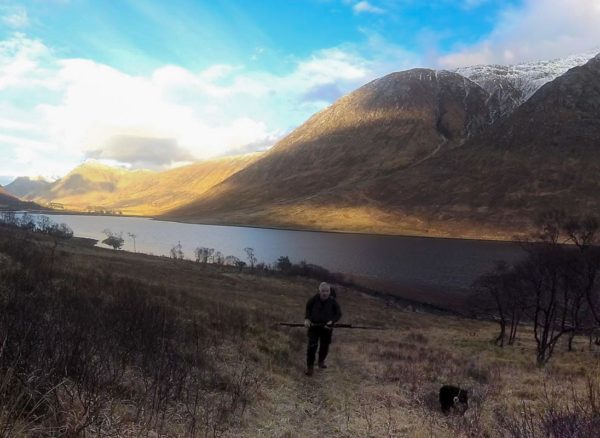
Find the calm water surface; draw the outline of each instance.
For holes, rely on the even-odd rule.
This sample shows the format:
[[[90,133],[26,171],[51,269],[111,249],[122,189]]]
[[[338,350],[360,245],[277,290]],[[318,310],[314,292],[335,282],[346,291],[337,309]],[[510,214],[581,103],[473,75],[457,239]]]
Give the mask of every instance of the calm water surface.
[[[105,238],[103,230],[107,229],[122,234],[125,241],[124,250],[134,251],[133,241],[127,233],[136,233],[136,251],[158,255],[167,255],[172,246],[180,242],[187,257],[193,259],[193,250],[200,246],[214,248],[226,255],[233,255],[245,260],[244,247],[253,247],[259,262],[272,263],[280,256],[287,255],[292,262],[305,261],[323,266],[331,271],[361,276],[374,281],[423,286],[436,288],[465,289],[481,274],[492,268],[496,260],[514,261],[523,256],[522,250],[515,243],[450,239],[312,232],[178,223],[152,220],[147,218],[98,216],[52,215],[53,221],[67,223],[77,236],[101,240]]]

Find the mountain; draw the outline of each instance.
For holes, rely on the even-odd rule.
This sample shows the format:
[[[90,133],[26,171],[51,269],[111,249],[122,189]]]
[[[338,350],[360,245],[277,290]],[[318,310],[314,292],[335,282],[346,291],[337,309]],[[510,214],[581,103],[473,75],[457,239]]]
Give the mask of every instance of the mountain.
[[[0,196],[8,198],[13,196],[6,192],[6,191],[1,185],[0,188]]]
[[[510,117],[495,124],[492,128],[487,130],[477,142],[492,145],[497,149],[512,148],[527,148],[530,152],[544,147],[546,152],[556,151],[562,153],[577,153],[589,148],[596,153],[600,147],[600,79],[600,53],[582,66],[573,68],[551,82],[543,86],[527,101],[518,108]]]
[[[453,71],[468,78],[482,87],[490,94],[490,107],[494,119],[508,115],[528,99],[542,86],[560,76],[572,68],[583,65],[595,55],[591,54],[580,54],[554,60],[523,63],[512,65],[478,65],[459,68]]]
[[[508,237],[516,231],[525,229],[537,214],[551,208],[562,208],[573,214],[597,214],[600,209],[600,93],[600,54],[582,66],[574,68],[543,86],[509,116],[499,120],[467,141],[464,146],[445,153],[391,178],[383,178],[372,189],[372,193],[390,185],[402,188],[395,193],[382,197],[381,201],[391,209],[398,209],[409,215],[420,218],[427,227],[441,230],[453,235],[479,235]]]
[[[327,166],[326,175],[339,168],[340,174],[333,176],[342,177],[349,171],[363,173],[365,168],[385,172],[389,169],[410,165],[444,148],[458,145],[467,137],[490,122],[485,104],[486,94],[479,86],[457,74],[423,69],[415,69],[389,75],[365,85],[314,116],[280,142],[260,160],[261,166],[267,162],[276,165],[278,175],[287,176],[291,170],[295,172],[319,172]],[[292,150],[300,152],[296,157]]]
[[[424,164],[419,171],[436,181],[446,181],[420,190],[420,194],[432,205],[447,205],[446,210],[454,209],[453,217],[484,223],[520,225],[537,212],[554,207],[563,208],[572,213],[587,214],[598,214],[600,203],[600,102],[600,54],[582,66],[574,68],[543,86],[529,99],[515,110],[509,117],[499,120],[488,129],[471,138],[465,146],[444,157]],[[415,172],[404,175],[403,182],[416,177]],[[431,210],[431,206],[421,202],[421,209]]]
[[[40,207],[34,203],[30,202],[24,202],[9,193],[0,185],[0,210],[9,210],[32,209],[39,209]]]
[[[145,178],[139,178],[123,186],[119,192],[119,200],[114,203],[116,207],[132,214],[159,214],[195,200],[215,185],[221,182],[253,162],[260,157],[260,153],[226,157],[199,162],[189,165],[157,173],[147,174]]]
[[[66,175],[35,195],[33,199],[41,203],[51,203],[62,204],[66,209],[81,210],[86,210],[91,206],[103,206],[107,208],[114,209],[110,202],[114,202],[119,195],[120,188],[140,178],[144,178],[148,173],[147,171],[131,171],[122,168],[112,167],[93,161],[89,161],[77,167]]]
[[[459,146],[469,137],[478,132],[490,123],[490,117],[486,104],[488,93],[475,83],[455,73],[422,69],[415,69],[389,75],[365,85],[314,116],[267,152],[261,159],[216,186],[195,203],[168,213],[168,217],[189,220],[293,226],[301,221],[310,226],[329,228],[345,228],[355,219],[341,217],[338,210],[324,213],[315,199],[330,193],[338,204],[349,205],[367,211],[372,200],[361,197],[361,189],[369,180],[405,169],[444,151]],[[344,199],[337,198],[343,193]]]
[[[94,161],[87,162],[77,167],[62,178],[46,186],[39,186],[39,190],[29,192],[27,196],[37,202],[45,204],[53,203],[60,204],[66,209],[78,211],[119,211],[125,214],[153,215],[192,201],[208,189],[239,170],[257,158],[259,154],[249,154],[244,156],[229,157],[206,161],[162,172],[153,172],[146,170],[130,170],[108,166]]]
[[[9,193],[24,200],[32,199],[35,195],[44,191],[52,184],[43,178],[17,177],[15,180],[5,186],[5,190]]]
[[[592,212],[599,202],[600,129],[599,58],[595,57],[584,65],[573,68],[537,89],[526,101],[527,94],[536,87],[535,81],[520,85],[521,98],[500,117],[493,87],[488,90],[455,72],[437,72],[421,69],[392,74],[364,86],[314,116],[276,145],[259,160],[211,189],[199,200],[168,213],[166,217],[189,221],[372,232],[483,237],[509,237],[542,210],[552,207],[566,207],[578,212]],[[550,71],[539,83],[554,75]]]

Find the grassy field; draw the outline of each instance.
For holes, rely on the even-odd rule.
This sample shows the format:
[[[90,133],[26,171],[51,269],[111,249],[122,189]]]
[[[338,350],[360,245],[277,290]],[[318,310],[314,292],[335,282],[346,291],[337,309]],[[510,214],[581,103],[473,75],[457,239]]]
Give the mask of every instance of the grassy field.
[[[337,293],[344,315],[341,322],[382,326],[387,330],[336,330],[326,370],[318,370],[313,377],[303,376],[306,338],[304,329],[275,327],[278,321],[302,322],[305,301],[317,291],[318,280],[253,273],[232,268],[96,248],[75,239],[56,243],[52,238],[0,226],[0,436],[247,436],[288,437],[305,436],[374,437],[595,436],[600,416],[600,349],[578,338],[575,351],[569,353],[561,345],[545,369],[535,366],[535,347],[525,326],[514,346],[499,348],[492,343],[498,327],[488,322],[415,312],[347,287]],[[464,416],[441,414],[437,394],[442,384],[453,384],[468,389],[470,407]]]

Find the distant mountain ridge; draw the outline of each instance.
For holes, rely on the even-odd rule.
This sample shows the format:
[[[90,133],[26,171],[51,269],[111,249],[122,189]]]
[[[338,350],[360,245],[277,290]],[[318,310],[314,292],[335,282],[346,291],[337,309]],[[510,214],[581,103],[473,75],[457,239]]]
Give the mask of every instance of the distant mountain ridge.
[[[39,193],[43,192],[51,183],[43,178],[18,177],[4,188],[4,189],[13,195],[23,199],[27,199],[30,197],[35,197]]]
[[[29,181],[18,179],[7,186],[7,190],[17,190],[23,188],[27,190],[26,199],[45,205],[52,203],[69,210],[80,211],[117,211],[124,214],[141,215],[156,215],[195,199],[211,187],[255,160],[260,154],[256,153],[204,161],[161,172],[154,172],[146,170],[130,170],[105,165],[91,160],[77,167],[63,177],[52,183],[38,185],[35,189]]]

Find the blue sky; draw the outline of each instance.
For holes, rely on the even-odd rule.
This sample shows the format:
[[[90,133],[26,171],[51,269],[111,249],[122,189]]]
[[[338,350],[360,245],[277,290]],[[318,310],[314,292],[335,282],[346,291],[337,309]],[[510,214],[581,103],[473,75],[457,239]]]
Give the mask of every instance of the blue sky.
[[[165,64],[176,64],[193,70],[205,68],[215,64],[250,64],[254,67],[277,72],[293,67],[294,60],[305,58],[320,49],[351,43],[360,45],[372,34],[379,34],[390,43],[413,49],[427,49],[433,38],[439,51],[447,52],[457,45],[473,43],[493,30],[498,14],[511,2],[503,1],[380,1],[376,3],[336,0],[288,0],[204,1],[182,0],[159,1],[137,0],[32,0],[27,2],[5,2],[5,10],[26,11],[28,25],[23,27],[30,36],[41,40],[61,57],[90,59],[113,66],[129,73],[147,73]],[[0,33],[2,39],[10,38],[15,29],[5,25]]]
[[[315,112],[368,81],[391,72],[415,67],[448,68],[479,63],[511,63],[564,56],[592,49],[600,39],[600,0],[367,0],[159,1],[143,0],[0,0],[0,184],[17,175],[61,175],[86,159],[95,158],[134,167],[167,168],[195,160],[267,148]]]

